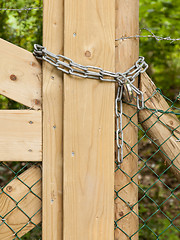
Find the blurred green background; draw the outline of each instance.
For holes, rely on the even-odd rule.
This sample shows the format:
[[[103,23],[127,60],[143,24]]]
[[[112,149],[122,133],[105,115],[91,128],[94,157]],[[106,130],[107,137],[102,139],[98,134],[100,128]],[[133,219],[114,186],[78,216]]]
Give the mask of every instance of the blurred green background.
[[[171,98],[172,100],[176,98],[179,92],[180,88],[180,41],[172,43],[169,41],[160,41],[158,42],[154,39],[140,39],[140,55],[144,55],[149,66],[148,72],[159,89],[160,87],[166,96]],[[154,1],[150,0],[140,0],[140,28],[147,28],[151,30],[155,35],[168,37],[169,36],[172,38],[180,38],[180,0],[158,0]],[[146,36],[149,33],[145,30],[141,33]]]

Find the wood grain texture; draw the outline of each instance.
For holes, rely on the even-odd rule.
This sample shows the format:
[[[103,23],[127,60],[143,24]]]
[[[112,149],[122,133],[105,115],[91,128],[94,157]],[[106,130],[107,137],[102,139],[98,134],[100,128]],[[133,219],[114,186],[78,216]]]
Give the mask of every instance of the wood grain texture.
[[[29,110],[0,110],[0,161],[42,161],[42,128],[41,130],[42,122],[41,111]]]
[[[180,181],[180,171],[179,173],[180,165],[180,142],[177,142],[177,139],[180,139],[180,122],[176,116],[172,114],[163,114],[159,112],[152,115],[152,111],[145,109],[139,112],[139,121],[143,123],[141,124],[143,128],[146,132],[148,136],[152,139],[155,147],[159,146],[161,145],[159,153],[160,153],[163,160],[169,165],[173,164],[170,168],[174,173],[176,178]],[[156,86],[148,76],[145,72],[141,78],[141,82],[140,86],[142,91],[143,91],[145,100],[149,99],[146,103],[146,107],[152,109],[160,109],[163,111],[167,111],[170,107],[162,95],[158,92],[152,97],[151,97],[156,90]],[[172,134],[174,131],[174,135]],[[159,116],[159,121],[158,119]]]
[[[47,63],[43,63],[43,180],[44,178],[43,185],[43,228],[42,230],[43,240],[62,240],[62,166],[62,73]],[[48,50],[57,54],[63,54],[63,0],[56,0],[52,1],[48,0],[44,0],[44,5],[43,9],[44,13],[43,20],[43,44]]]
[[[0,94],[5,96],[33,109],[41,109],[41,65],[32,54],[26,50],[12,44],[0,38],[0,49],[1,53],[0,56]]]
[[[35,227],[34,223],[35,224],[39,224],[41,221],[41,169],[37,166],[33,166],[27,170],[23,173],[19,175],[19,180],[16,178],[9,183],[4,189],[4,192],[0,191],[0,216],[5,219],[4,223],[0,219],[0,239],[7,240],[13,240],[15,237],[13,231],[16,232],[21,231],[18,233],[18,237],[21,237]],[[31,218],[31,222],[29,222],[29,218],[21,211],[23,211]],[[31,193],[30,190],[26,185],[30,186],[32,191]],[[16,202],[18,202],[18,207],[16,207]],[[10,229],[7,225],[9,225],[13,230]],[[21,227],[23,229],[20,231]],[[20,182],[23,181],[24,183]]]
[[[115,220],[118,220],[117,224],[119,228],[116,228],[115,233],[115,240],[128,240],[138,229],[138,218],[131,210],[129,206],[133,206],[138,200],[138,188],[131,180],[131,176],[133,179],[133,181],[137,183],[137,177],[133,177],[137,172],[138,170],[138,159],[135,154],[131,153],[131,146],[136,154],[138,151],[137,147],[132,147],[134,146],[138,139],[138,130],[132,122],[123,130],[124,136],[124,140],[128,145],[124,144],[124,156],[128,155],[124,160],[121,166],[122,171],[120,170],[116,171],[115,176],[115,190],[120,192],[118,193],[121,198],[117,198],[115,202]],[[139,31],[139,0],[116,0],[116,39],[125,36],[130,36],[137,35]],[[118,41],[116,44],[116,71],[122,72],[126,70],[133,65],[137,60],[139,56],[139,45],[137,39],[130,39],[122,41]],[[123,113],[130,117],[135,113],[137,109],[130,106],[126,104],[123,104]],[[129,123],[129,118],[123,116],[123,126]],[[133,209],[134,212],[138,214],[138,204],[136,204]],[[136,234],[130,239],[134,240],[138,240],[138,234]],[[137,114],[131,120],[137,124]],[[137,80],[135,83],[137,87]],[[129,177],[126,175],[128,173]],[[123,171],[126,173],[125,175]]]
[[[114,240],[114,215],[113,211],[114,187],[114,113],[115,85],[112,83],[106,83],[90,79],[85,79],[73,77],[65,75],[64,84],[64,190],[63,194],[64,198],[64,240]],[[67,0],[65,3],[65,55],[77,62],[84,65],[93,65],[111,71],[115,71],[115,45],[114,41],[115,37],[115,6],[114,1],[108,0],[94,0],[90,1],[74,0],[75,1]]]

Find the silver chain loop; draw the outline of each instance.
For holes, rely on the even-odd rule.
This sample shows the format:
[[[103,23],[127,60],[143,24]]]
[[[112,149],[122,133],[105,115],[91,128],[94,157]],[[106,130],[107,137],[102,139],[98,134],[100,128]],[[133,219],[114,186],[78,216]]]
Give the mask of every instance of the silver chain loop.
[[[123,129],[122,122],[123,104],[122,105],[123,90],[124,86],[122,85],[118,85],[117,93],[115,102],[115,106],[116,122],[116,139],[117,151],[117,155],[118,165],[120,165],[123,161],[123,143],[124,145],[123,136]]]
[[[137,107],[140,110],[144,108],[144,100],[143,93],[133,84],[135,80],[139,75],[147,70],[148,66],[143,57],[140,56],[139,58],[133,66],[123,73],[117,72],[116,73],[109,71],[104,70],[101,68],[93,66],[84,66],[75,62],[71,59],[62,55],[58,54],[58,55],[52,53],[46,50],[46,48],[40,45],[35,44],[33,53],[36,58],[47,62],[56,67],[56,68],[64,73],[68,74],[82,78],[94,79],[99,80],[105,82],[111,82],[118,83],[118,87],[117,94],[115,102],[116,122],[116,143],[118,151],[117,156],[117,160],[119,166],[123,160],[123,138],[122,115],[123,114],[122,107],[122,101],[128,102],[132,102],[134,98],[134,93],[136,93]]]
[[[118,72],[116,73],[104,70],[101,68],[93,66],[84,66],[80,64],[76,63],[71,59],[62,55],[56,55],[46,50],[46,48],[40,45],[36,44],[34,46],[34,51],[33,53],[36,58],[47,62],[54,66],[59,70],[60,70],[65,73],[68,74],[83,78],[97,79],[98,80],[110,82],[116,82],[122,85],[126,84],[127,83],[135,91],[137,95],[141,95],[141,94],[140,90],[136,88],[133,84],[133,83],[138,75],[146,71],[149,65],[145,62],[144,57],[139,57],[139,58],[133,66],[125,72],[123,73]]]

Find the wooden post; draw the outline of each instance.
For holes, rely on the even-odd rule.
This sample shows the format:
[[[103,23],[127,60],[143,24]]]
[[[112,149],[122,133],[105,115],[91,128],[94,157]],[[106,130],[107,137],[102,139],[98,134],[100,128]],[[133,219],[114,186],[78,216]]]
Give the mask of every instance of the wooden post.
[[[124,156],[130,153],[124,160],[124,161],[121,165],[122,172],[121,170],[116,171],[115,176],[115,189],[120,197],[116,199],[115,204],[115,220],[119,222],[117,222],[117,227],[115,231],[115,240],[126,240],[135,233],[138,229],[138,217],[134,214],[138,213],[138,205],[134,205],[138,200],[138,188],[135,184],[131,182],[131,176],[133,179],[133,181],[137,183],[137,177],[136,177],[132,177],[138,172],[138,159],[135,154],[132,153],[130,148],[124,143]],[[139,0],[116,0],[116,39],[125,36],[130,36],[137,35],[139,31]],[[138,58],[139,54],[139,45],[137,39],[128,39],[130,40],[118,41],[116,45],[116,71],[122,72],[126,70],[133,65]],[[137,129],[131,122],[124,130],[124,140],[129,146],[133,147],[137,141],[138,134]],[[134,108],[126,104],[123,104],[123,111],[126,115],[131,116],[136,112],[136,108]],[[123,117],[123,127],[129,122],[129,118]],[[137,124],[137,114],[132,119],[133,122]],[[131,238],[134,240],[138,239],[138,233]],[[137,146],[132,149],[136,154],[138,150]],[[135,213],[133,213],[129,206],[133,206],[133,210]],[[137,85],[137,80],[135,84]],[[126,174],[122,173],[125,172]],[[118,190],[123,189],[120,191]]]
[[[42,214],[43,234],[43,240],[62,240],[62,73],[47,63],[43,63],[43,199],[43,210]],[[43,35],[43,45],[50,51],[59,54],[63,54],[63,0],[44,0]]]
[[[139,112],[139,120],[144,130],[147,131],[147,135],[153,140],[153,143],[156,148],[159,146],[161,156],[164,161],[169,165],[173,164],[170,169],[174,172],[174,176],[180,181],[180,142],[176,140],[180,138],[180,122],[177,117],[173,114],[162,114],[161,112],[157,112],[152,115],[152,111],[148,110],[149,109],[145,109]],[[158,91],[153,97],[153,94],[156,90],[156,86],[148,76],[145,72],[141,78],[141,82],[140,86],[142,91],[143,91],[146,102],[146,106],[150,109],[159,109],[163,111],[167,111],[170,107],[162,95]]]
[[[96,80],[73,77],[64,74],[64,177],[64,186],[63,190],[64,202],[64,222],[63,227],[64,240],[113,240],[114,238],[114,172],[114,101],[115,97],[114,92],[115,87],[114,83],[103,82]],[[115,8],[114,1],[110,0],[93,0],[89,1],[75,0],[65,0],[65,56],[69,57],[80,64],[97,66],[110,71],[115,71],[115,48],[114,44],[115,36]]]

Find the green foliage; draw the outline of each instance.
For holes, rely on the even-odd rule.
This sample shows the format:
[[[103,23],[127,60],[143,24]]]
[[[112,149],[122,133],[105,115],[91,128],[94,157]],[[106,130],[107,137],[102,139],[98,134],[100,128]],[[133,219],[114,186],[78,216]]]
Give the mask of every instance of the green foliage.
[[[144,56],[149,65],[149,69],[148,72],[155,82],[158,87],[162,89],[165,94],[172,99],[176,97],[179,91],[180,81],[180,41],[172,43],[168,41],[160,41],[158,42],[154,39],[141,38],[140,43],[140,54]],[[152,30],[152,32],[159,36],[169,36],[172,38],[180,38],[180,0],[158,0],[154,1],[148,0],[140,0],[140,28],[148,28]],[[148,35],[147,31],[143,30],[142,33],[144,35]]]
[[[148,227],[143,227],[139,234],[139,239],[142,240],[153,240],[157,239],[162,240],[166,239],[169,240],[179,240],[178,230],[175,228],[170,227],[169,229],[170,221],[166,218],[156,218],[148,224]],[[162,233],[162,231],[163,229],[165,229],[167,230]],[[142,205],[140,205],[140,210],[142,207]],[[159,235],[160,235],[158,238],[156,237]],[[140,227],[142,227],[141,225]]]
[[[38,226],[37,226],[29,232],[22,237],[21,236],[21,240],[41,240],[42,239],[41,236],[41,227],[42,227],[40,223]]]
[[[140,55],[145,56],[146,60],[149,65],[148,73],[155,82],[157,86],[163,90],[164,94],[174,100],[179,93],[180,77],[180,41],[171,43],[166,41],[157,41],[151,38],[140,38]],[[32,52],[34,43],[42,44],[42,10],[34,10],[30,11],[0,11],[0,37]],[[171,36],[171,38],[180,38],[180,0],[140,0],[140,28],[148,28],[154,33],[159,36]],[[139,234],[141,240],[152,240],[157,239],[155,236],[161,234],[158,239],[178,240],[180,237],[178,230],[174,227],[167,228],[172,224],[179,225],[178,219],[171,222],[159,211],[148,220],[146,227],[142,221],[140,221],[140,226],[142,229]],[[18,8],[37,7],[42,6],[42,0],[9,0],[0,0],[0,8]],[[167,199],[170,194],[164,186],[159,181],[147,194],[159,204]],[[143,217],[143,220],[147,220],[151,214],[157,210],[157,206],[147,199],[145,197],[139,204],[139,215]],[[147,169],[140,173],[139,176],[141,179],[139,185],[142,189],[147,190],[156,180],[153,173]],[[155,151],[147,139],[145,139],[139,144],[140,154],[143,159],[148,159]],[[8,109],[23,108],[19,104],[0,95],[0,109]],[[177,215],[173,210],[178,203],[177,199],[173,199],[171,204],[163,203],[161,210],[167,213],[170,219]],[[151,168],[159,174],[163,172],[165,168],[160,157],[152,158]],[[163,174],[163,181],[174,190],[177,183],[170,172]],[[22,237],[23,240],[30,239],[41,239],[41,233],[40,228],[36,228]],[[2,186],[9,181],[10,171],[0,166],[0,172],[2,173],[0,177],[0,182]],[[11,163],[10,167],[18,168],[23,167],[18,163]],[[150,34],[143,29],[142,34],[145,35]],[[139,198],[143,197],[143,192],[139,191]],[[177,191],[176,196],[180,197],[179,191]],[[139,133],[140,137],[143,134]]]
[[[25,11],[0,11],[0,38],[1,38],[19,46],[28,50],[32,52],[33,50],[33,45],[36,43],[42,44],[42,9],[37,10]],[[42,7],[42,0],[14,0],[8,1],[4,0],[0,0],[0,8],[15,9],[29,8]],[[3,96],[0,96],[0,109],[21,109],[25,107],[23,106],[11,100],[10,100]]]
[[[32,52],[34,43],[42,44],[42,9],[38,10],[24,11],[0,11],[0,37],[10,42],[26,49]],[[6,164],[9,168],[5,167],[4,163],[0,163],[0,186],[2,187],[15,177],[15,173],[10,170],[12,169],[16,172],[24,168],[24,164],[20,162],[9,162]],[[0,0],[0,8],[10,8],[8,9],[14,8],[16,9],[32,7],[42,7],[42,0],[10,0],[11,1],[4,0]],[[26,107],[5,97],[0,95],[0,109],[22,109]],[[39,226],[35,228],[26,234],[20,239],[24,240],[41,240],[41,223]]]
[[[42,42],[42,9],[39,10],[23,11],[1,11],[0,18],[1,25],[0,26],[0,37],[26,49],[32,52],[34,43],[38,43],[41,44]],[[34,0],[32,3],[32,0],[14,0],[8,1],[4,0],[0,0],[0,8],[9,8],[9,9],[13,8],[18,9],[31,7],[32,8],[43,6],[41,0]]]
[[[27,107],[12,100],[7,98],[4,96],[0,95],[0,109],[23,109],[27,108]]]

